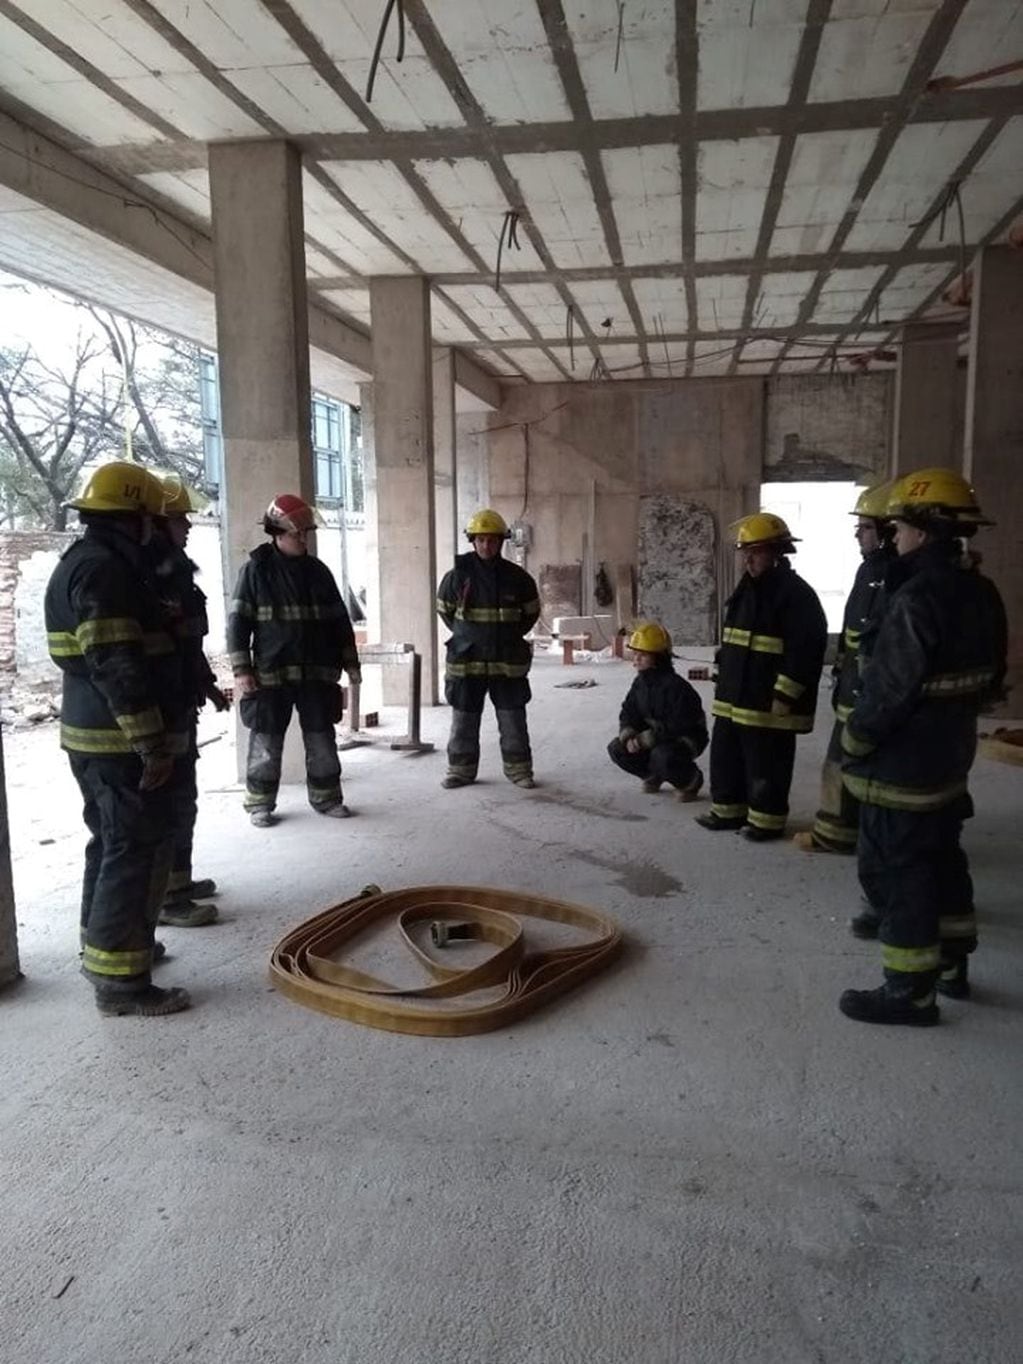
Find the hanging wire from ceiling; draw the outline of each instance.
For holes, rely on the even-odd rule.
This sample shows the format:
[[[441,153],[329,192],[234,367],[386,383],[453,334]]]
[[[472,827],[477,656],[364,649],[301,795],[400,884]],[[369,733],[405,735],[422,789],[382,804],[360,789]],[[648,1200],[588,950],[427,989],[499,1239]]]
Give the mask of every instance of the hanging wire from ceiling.
[[[619,68],[624,36],[624,22],[625,0],[619,0],[617,7],[617,30],[613,71],[617,73]]]
[[[519,211],[511,208],[505,212],[499,237],[494,285],[495,291],[499,292],[501,287],[501,274],[503,251],[506,244],[510,248],[521,250],[521,246],[516,233],[521,216]]]
[[[566,309],[566,339],[569,353],[570,367],[574,373],[575,367],[574,338],[574,318],[573,309],[570,304]]]
[[[365,95],[365,100],[368,105],[372,99],[376,75],[381,57],[382,48],[392,13],[397,7],[398,23],[398,45],[396,59],[398,63],[403,62],[405,53],[405,23],[404,0],[387,0],[379,28],[369,70]]]

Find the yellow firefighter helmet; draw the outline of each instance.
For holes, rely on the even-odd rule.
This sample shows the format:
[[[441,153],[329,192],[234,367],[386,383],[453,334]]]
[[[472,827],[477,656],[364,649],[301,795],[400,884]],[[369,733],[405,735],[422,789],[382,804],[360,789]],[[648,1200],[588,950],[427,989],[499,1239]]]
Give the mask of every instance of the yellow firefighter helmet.
[[[510,532],[506,522],[501,515],[492,509],[486,508],[476,512],[471,516],[465,529],[466,537],[471,540],[478,535],[497,535],[505,539],[509,538]]]
[[[983,516],[974,489],[961,473],[946,468],[929,468],[911,472],[894,482],[890,492],[887,508],[887,516],[911,522],[937,520],[955,523],[974,528],[995,524]]]
[[[851,514],[856,516],[878,520],[888,519],[888,503],[895,480],[888,480],[882,483],[865,487],[860,491]]]
[[[742,518],[730,527],[736,532],[735,548],[740,549],[770,543],[789,544],[798,538],[792,535],[785,521],[777,515],[767,512],[759,512]]]
[[[186,484],[175,472],[159,476],[165,493],[164,517],[185,516],[202,511],[207,504],[207,499],[195,489]]]
[[[160,479],[148,469],[129,461],[113,461],[97,468],[89,475],[79,496],[69,501],[66,505],[79,511],[99,513],[139,513],[157,516],[163,514],[165,502],[165,491]]]
[[[632,650],[654,654],[671,652],[672,642],[669,632],[657,622],[645,621],[635,625],[629,638],[627,647]]]

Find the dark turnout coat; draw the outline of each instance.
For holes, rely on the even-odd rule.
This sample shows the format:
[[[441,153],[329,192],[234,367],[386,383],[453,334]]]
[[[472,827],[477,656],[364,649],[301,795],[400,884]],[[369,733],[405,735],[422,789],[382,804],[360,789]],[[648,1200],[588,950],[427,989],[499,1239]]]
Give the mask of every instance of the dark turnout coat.
[[[280,552],[271,542],[256,548],[239,574],[228,619],[227,643],[234,674],[253,673],[261,689],[318,682],[337,685],[342,668],[348,671],[358,668],[358,656],[351,621],[329,568],[312,555],[290,557]]]
[[[436,610],[451,632],[446,649],[446,675],[447,679],[476,678],[522,679],[528,674],[533,656],[525,637],[539,618],[540,606],[536,582],[523,568],[501,557],[485,561],[473,551],[457,556],[454,567],[443,577],[437,592]]]
[[[1007,628],[1004,608],[994,583],[962,562],[957,541],[933,541],[903,557],[897,564],[901,584],[892,591],[864,673],[859,696],[846,724],[842,747],[847,756],[843,779],[847,788],[862,802],[907,811],[939,809],[966,793],[968,772],[975,756],[977,715],[982,705],[996,696],[1005,677]]]
[[[725,606],[721,643],[717,656],[718,677],[712,709],[713,716],[729,719],[742,726],[808,732],[813,728],[818,687],[827,640],[826,620],[817,595],[784,558],[773,568],[757,578],[744,574]]]
[[[638,671],[622,705],[619,718],[621,741],[637,736],[644,748],[651,749],[663,743],[681,743],[695,757],[702,753],[708,742],[707,724],[698,692],[669,665]]]

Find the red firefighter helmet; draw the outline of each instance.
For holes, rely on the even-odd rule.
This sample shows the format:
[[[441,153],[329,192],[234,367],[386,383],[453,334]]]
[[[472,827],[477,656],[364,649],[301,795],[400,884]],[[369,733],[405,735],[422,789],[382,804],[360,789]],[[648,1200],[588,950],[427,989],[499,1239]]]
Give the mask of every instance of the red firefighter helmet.
[[[321,522],[316,510],[298,495],[283,493],[274,497],[267,509],[264,519],[264,525],[268,531],[301,532],[313,530]]]

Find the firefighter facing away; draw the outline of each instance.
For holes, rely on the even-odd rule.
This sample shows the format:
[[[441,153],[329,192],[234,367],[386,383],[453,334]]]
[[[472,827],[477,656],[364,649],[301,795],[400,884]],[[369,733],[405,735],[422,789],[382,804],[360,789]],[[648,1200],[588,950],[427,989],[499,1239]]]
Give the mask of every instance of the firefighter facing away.
[[[655,794],[665,782],[674,787],[678,799],[687,803],[696,799],[703,784],[703,775],[695,760],[707,746],[708,734],[702,703],[695,689],[675,672],[672,663],[672,640],[667,630],[657,622],[641,622],[633,629],[628,642],[636,675],[621,707],[618,736],[608,745],[608,755],[619,768],[641,779],[644,792]]]
[[[963,820],[973,814],[967,779],[976,751],[977,717],[982,705],[1001,697],[1006,671],[1007,628],[1004,607],[994,585],[963,558],[962,543],[985,524],[973,489],[959,473],[944,469],[925,469],[905,476],[892,489],[887,512],[894,519],[897,560],[889,574],[886,607],[843,738],[845,785],[861,803],[857,870],[868,901],[878,912],[884,982],[877,990],[846,990],[838,1004],[845,1015],[862,1021],[925,1026],[939,1022],[935,992],[962,998],[969,994],[967,961],[977,942],[972,883],[960,839]]]
[[[191,527],[189,517],[200,509],[201,499],[196,491],[185,486],[176,474],[162,476],[165,495],[164,515],[157,518],[150,546],[156,586],[177,640],[182,660],[184,695],[188,723],[186,751],[175,758],[175,771],[170,790],[175,823],[174,854],[167,894],[158,922],[177,927],[197,927],[214,922],[218,918],[215,906],[200,901],[218,891],[213,879],[193,879],[192,858],[197,806],[196,766],[198,757],[197,732],[198,712],[209,699],[219,712],[228,709],[228,701],[218,686],[202,645],[209,628],[205,595],[196,583],[197,567],[185,552]]]
[[[239,575],[228,619],[228,645],[243,724],[250,730],[244,805],[254,826],[265,828],[276,822],[274,813],[280,781],[284,740],[293,711],[297,711],[305,748],[308,799],[314,810],[325,816],[344,819],[350,812],[343,799],[334,725],[341,720],[343,695],[339,683],[342,668],[354,684],[362,680],[352,624],[329,568],[307,552],[307,537],[317,524],[314,509],[296,494],[282,494],[272,499],[262,525],[271,541],[254,550]]]
[[[535,581],[523,568],[502,558],[502,547],[511,534],[502,516],[489,508],[473,514],[465,531],[473,549],[456,557],[454,568],[444,576],[437,591],[437,612],[451,632],[446,649],[445,697],[453,712],[448,748],[448,772],[441,785],[448,790],[470,784],[476,780],[480,756],[479,733],[484,705],[488,694],[496,710],[504,774],[515,785],[526,790],[535,786],[526,712],[531,695],[528,676],[533,654],[525,637],[539,617],[539,595]]]
[[[162,989],[152,984],[156,921],[167,887],[173,851],[172,785],[176,754],[184,751],[187,731],[179,651],[154,585],[147,550],[153,519],[164,511],[164,489],[156,476],[132,463],[116,461],[97,468],[73,502],[85,532],[63,555],[46,588],[45,613],[50,656],[62,672],[61,742],[84,800],[83,817],[90,835],[86,850],[81,909],[82,971],[92,984],[101,1014],[163,1016],[188,1008],[190,996],[181,988]]]
[[[852,513],[856,518],[855,535],[863,558],[845,607],[833,673],[832,700],[835,717],[821,776],[821,802],[810,832],[797,834],[795,840],[802,849],[850,854],[855,851],[859,821],[859,803],[842,782],[842,733],[857,694],[866,651],[862,641],[869,636],[881,609],[887,570],[895,558],[894,529],[886,516],[892,481],[864,489],[859,495]]]
[[[784,519],[763,511],[736,522],[736,543],[746,569],[725,607],[721,643],[718,653],[710,768],[712,805],[709,813],[696,821],[710,831],[738,830],[751,841],[760,842],[783,837],[794,763],[796,734],[811,732],[827,637],[826,619],[815,591],[791,569],[787,556],[795,552],[794,540]]]

